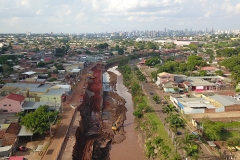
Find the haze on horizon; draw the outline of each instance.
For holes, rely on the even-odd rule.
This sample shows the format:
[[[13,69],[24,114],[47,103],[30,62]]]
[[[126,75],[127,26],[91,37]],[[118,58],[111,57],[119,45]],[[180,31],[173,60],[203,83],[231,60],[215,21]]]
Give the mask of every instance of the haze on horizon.
[[[83,33],[123,31],[142,30],[164,30],[164,28],[175,30],[186,29],[200,30],[208,28],[221,29],[225,30],[230,29],[240,29],[240,23],[239,19],[240,15],[240,0],[0,0],[0,16],[1,22],[0,33],[24,33],[29,30],[33,33],[61,33]]]

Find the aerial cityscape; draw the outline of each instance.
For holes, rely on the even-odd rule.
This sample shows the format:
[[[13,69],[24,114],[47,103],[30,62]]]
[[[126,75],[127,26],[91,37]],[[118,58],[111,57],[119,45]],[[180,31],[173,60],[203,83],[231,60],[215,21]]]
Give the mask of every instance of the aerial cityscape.
[[[0,5],[1,20],[0,35],[0,160],[101,160],[240,160],[240,26],[240,2],[236,0],[214,0],[210,1],[202,0],[189,1],[185,0],[156,0],[146,1],[134,0],[130,1],[124,0],[100,0],[96,1],[76,0],[67,1],[59,0],[21,0],[17,1],[1,0]]]

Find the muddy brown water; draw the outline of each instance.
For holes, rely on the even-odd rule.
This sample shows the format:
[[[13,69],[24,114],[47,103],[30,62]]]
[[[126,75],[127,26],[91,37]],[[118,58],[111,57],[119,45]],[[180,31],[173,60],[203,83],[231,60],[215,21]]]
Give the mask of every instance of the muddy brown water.
[[[143,160],[145,159],[144,154],[139,145],[138,140],[137,134],[134,128],[134,117],[132,113],[133,113],[133,103],[131,94],[129,93],[127,88],[124,86],[123,82],[123,78],[121,74],[116,70],[114,69],[117,67],[112,67],[114,68],[108,69],[118,75],[117,78],[117,83],[116,85],[117,93],[126,100],[126,104],[125,105],[128,111],[127,111],[126,115],[126,119],[124,123],[124,127],[126,139],[122,142],[120,144],[116,144],[112,145],[112,148],[110,152],[110,160]]]

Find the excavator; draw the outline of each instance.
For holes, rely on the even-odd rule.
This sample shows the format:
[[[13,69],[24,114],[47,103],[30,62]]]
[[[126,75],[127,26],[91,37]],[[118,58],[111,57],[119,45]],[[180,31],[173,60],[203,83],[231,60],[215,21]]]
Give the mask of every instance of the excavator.
[[[119,127],[118,123],[120,122],[121,118],[121,116],[119,116],[117,120],[113,123],[112,128],[113,131],[117,131]]]

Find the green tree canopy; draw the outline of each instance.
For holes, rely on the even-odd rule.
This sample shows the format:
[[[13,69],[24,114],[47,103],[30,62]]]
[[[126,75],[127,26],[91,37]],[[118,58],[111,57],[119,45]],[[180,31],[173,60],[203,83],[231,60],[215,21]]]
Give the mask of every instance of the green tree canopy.
[[[44,134],[48,130],[50,126],[49,121],[52,122],[56,117],[58,113],[59,112],[50,112],[49,110],[49,106],[45,105],[41,106],[36,110],[36,111],[28,113],[24,116],[21,117],[21,121],[20,124],[24,126],[28,129],[34,133]]]
[[[145,65],[149,66],[153,66],[160,63],[160,61],[159,57],[153,57],[148,59],[147,59],[145,63]]]

